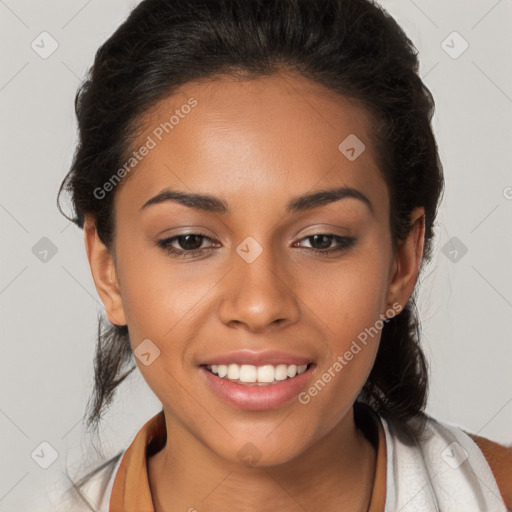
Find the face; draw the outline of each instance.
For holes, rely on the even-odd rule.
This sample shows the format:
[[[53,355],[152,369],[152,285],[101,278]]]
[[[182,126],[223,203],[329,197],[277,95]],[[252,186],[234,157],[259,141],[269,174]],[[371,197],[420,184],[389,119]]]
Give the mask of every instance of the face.
[[[388,190],[378,167],[370,136],[371,119],[362,108],[316,84],[295,75],[278,75],[247,81],[224,78],[206,83],[190,83],[148,112],[140,137],[132,149],[139,152],[140,159],[115,191],[115,260],[98,241],[91,221],[86,227],[86,243],[95,281],[111,322],[128,326],[131,342],[141,374],[161,402],[178,438],[192,436],[213,453],[236,463],[246,451],[254,451],[263,466],[285,462],[306,451],[344,421],[371,370],[379,344],[383,315],[392,316],[406,303],[413,288],[422,251],[422,228],[416,229],[398,252],[393,252],[390,234]],[[253,373],[252,367],[273,366],[274,377],[284,369],[286,379],[264,384],[233,383],[212,374],[204,364],[249,364],[246,375]],[[173,200],[162,191],[212,196],[199,202]],[[292,378],[286,375],[293,363],[308,364],[306,371]],[[174,121],[162,128],[177,109]]]

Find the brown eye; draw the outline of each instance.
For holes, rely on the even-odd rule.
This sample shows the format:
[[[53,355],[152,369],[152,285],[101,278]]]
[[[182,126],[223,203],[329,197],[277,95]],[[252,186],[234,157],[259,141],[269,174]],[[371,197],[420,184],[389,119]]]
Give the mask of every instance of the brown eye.
[[[333,238],[333,237],[329,235],[325,235],[321,234],[322,235],[314,235],[308,238],[311,240],[314,249],[326,249],[330,248]]]
[[[311,246],[310,250],[322,254],[326,254],[344,251],[354,246],[357,238],[340,236],[332,234],[316,234],[301,239],[310,241]],[[334,242],[338,243],[333,247],[330,245]]]
[[[185,234],[182,234],[169,238],[158,241],[157,245],[163,249],[169,254],[171,254],[177,257],[191,257],[209,250],[210,248],[201,247],[204,241],[207,240],[212,241],[212,239],[203,233],[189,233]]]
[[[201,247],[204,238],[200,235],[194,234],[189,235],[181,235],[176,238],[181,249],[188,251],[196,250]]]

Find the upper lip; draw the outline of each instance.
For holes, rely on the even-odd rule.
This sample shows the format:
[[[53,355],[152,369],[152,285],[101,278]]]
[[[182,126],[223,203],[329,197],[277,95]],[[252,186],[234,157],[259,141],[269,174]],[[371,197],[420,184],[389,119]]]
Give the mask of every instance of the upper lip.
[[[240,365],[245,364],[259,366],[266,364],[275,365],[279,364],[294,365],[302,365],[311,363],[313,361],[311,357],[273,350],[259,351],[257,352],[249,350],[238,350],[210,357],[202,361],[199,365],[211,365],[230,364],[232,363]]]

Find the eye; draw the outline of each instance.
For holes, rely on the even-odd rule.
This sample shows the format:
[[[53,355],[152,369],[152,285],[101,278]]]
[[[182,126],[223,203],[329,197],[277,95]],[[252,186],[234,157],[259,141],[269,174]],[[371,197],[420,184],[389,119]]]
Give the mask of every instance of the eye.
[[[309,240],[311,245],[314,246],[310,248],[306,248],[316,253],[323,254],[339,253],[348,249],[354,246],[357,238],[352,237],[348,237],[331,234],[314,234],[316,235],[311,235],[304,238],[301,240]],[[331,245],[333,241],[337,243],[333,248]],[[321,246],[319,247],[314,247],[315,246]]]
[[[166,251],[167,253],[176,257],[186,258],[195,256],[211,250],[211,248],[207,248],[201,247],[204,240],[212,241],[212,239],[203,233],[189,233],[185,234],[182,234],[169,238],[158,241],[157,245]],[[175,243],[181,246],[181,248],[175,247]]]

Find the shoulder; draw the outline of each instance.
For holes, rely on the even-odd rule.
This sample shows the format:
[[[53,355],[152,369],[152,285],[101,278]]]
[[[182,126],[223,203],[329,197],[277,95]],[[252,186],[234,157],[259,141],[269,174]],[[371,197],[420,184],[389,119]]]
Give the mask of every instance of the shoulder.
[[[512,509],[512,447],[504,446],[485,438],[468,433],[461,425],[437,419],[424,412],[422,416],[410,419],[415,427],[422,426],[412,438],[395,417],[384,422],[389,459],[387,467],[391,484],[395,482],[407,481],[409,485],[394,490],[388,486],[390,504],[398,504],[409,503],[416,510],[427,503],[442,504],[441,510],[461,510],[460,505],[465,512],[489,510],[504,512]],[[424,492],[409,491],[411,484]],[[442,475],[438,478],[429,478],[433,475]]]
[[[469,458],[472,459],[473,470],[477,471],[481,471],[485,465],[488,467],[497,487],[504,503],[508,510],[512,510],[512,445],[507,446],[469,432],[463,427],[457,424],[438,420],[428,415],[428,419],[427,423],[431,431],[436,433],[445,439],[445,443],[449,443],[449,439],[446,433],[452,434],[455,440],[467,450],[466,457],[469,453]],[[457,447],[453,447],[451,442],[444,451],[444,456],[445,460],[449,459],[453,452],[457,452]],[[480,454],[481,463],[476,459],[474,449]],[[455,458],[459,457],[463,461],[463,455],[454,453]],[[485,473],[480,473],[480,478]]]
[[[465,432],[477,445],[485,457],[492,471],[503,499],[508,508],[512,510],[512,445],[503,445],[489,439],[467,432]]]

